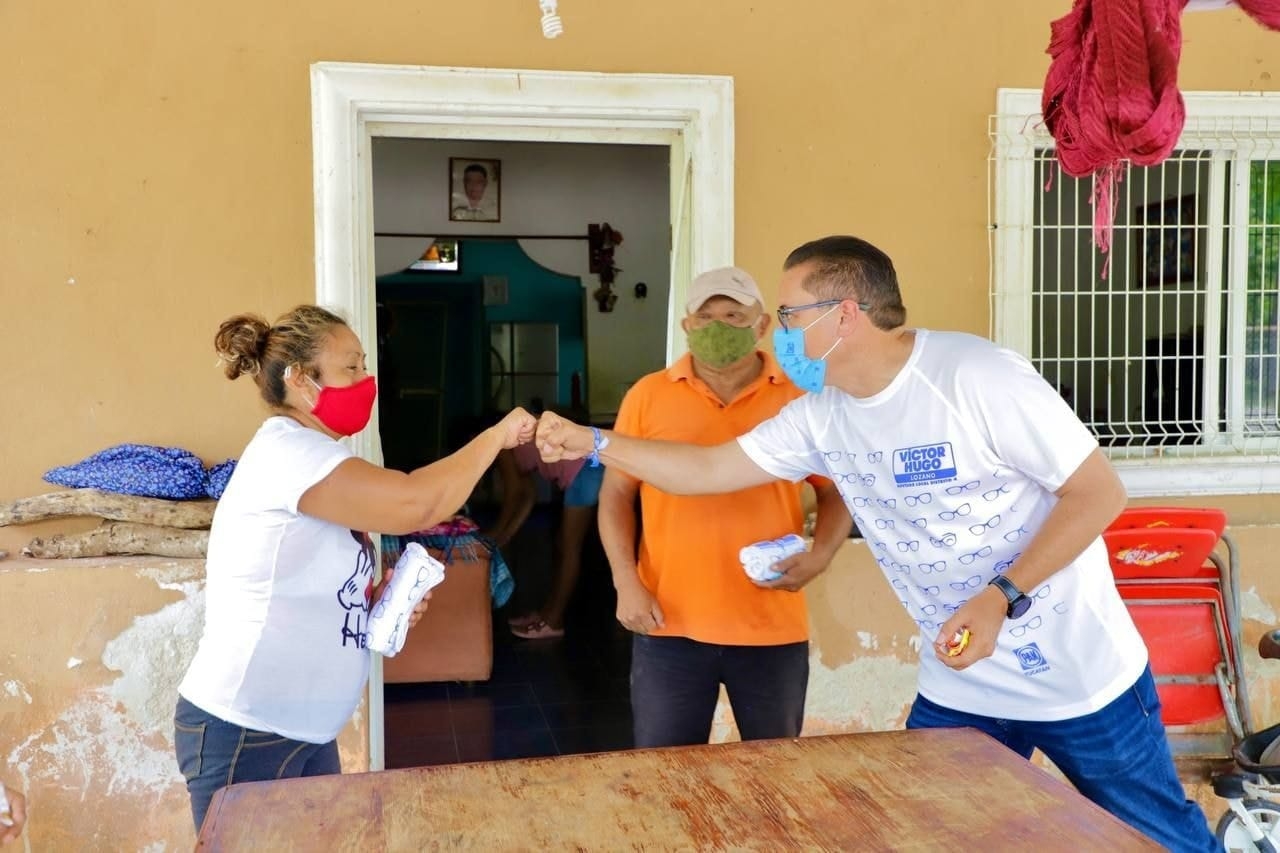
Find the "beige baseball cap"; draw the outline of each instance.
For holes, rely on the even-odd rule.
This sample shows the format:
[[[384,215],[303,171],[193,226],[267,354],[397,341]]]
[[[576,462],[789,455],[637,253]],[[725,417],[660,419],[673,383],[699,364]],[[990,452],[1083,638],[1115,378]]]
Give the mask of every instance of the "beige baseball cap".
[[[717,295],[729,297],[746,306],[759,303],[763,309],[764,301],[756,282],[748,273],[738,267],[723,267],[704,272],[693,279],[689,288],[686,309],[687,313],[694,313],[710,298]]]

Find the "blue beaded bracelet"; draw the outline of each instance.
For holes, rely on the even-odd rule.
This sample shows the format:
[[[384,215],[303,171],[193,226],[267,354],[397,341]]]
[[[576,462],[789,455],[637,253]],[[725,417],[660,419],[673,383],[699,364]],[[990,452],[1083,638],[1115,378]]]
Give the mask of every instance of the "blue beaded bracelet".
[[[604,436],[599,428],[592,427],[593,441],[593,449],[588,458],[591,467],[599,467],[601,463],[599,457],[599,453],[607,447],[609,443],[609,438]]]

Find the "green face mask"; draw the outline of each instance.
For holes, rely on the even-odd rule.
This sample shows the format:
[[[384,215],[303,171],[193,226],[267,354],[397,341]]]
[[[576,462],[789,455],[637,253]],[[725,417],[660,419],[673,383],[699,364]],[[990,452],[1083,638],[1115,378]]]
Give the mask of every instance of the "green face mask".
[[[743,328],[732,326],[722,321],[712,321],[705,326],[687,332],[688,347],[694,358],[713,367],[724,367],[745,357],[755,349],[756,337],[753,325]]]

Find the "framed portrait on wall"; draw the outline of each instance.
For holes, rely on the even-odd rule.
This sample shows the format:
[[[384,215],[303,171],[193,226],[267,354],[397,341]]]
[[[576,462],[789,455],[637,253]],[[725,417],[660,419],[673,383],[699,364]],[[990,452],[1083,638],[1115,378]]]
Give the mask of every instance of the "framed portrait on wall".
[[[500,161],[495,159],[459,158],[450,157],[449,162],[450,183],[449,216],[450,221],[485,222],[499,222],[501,217],[501,182]]]
[[[1173,284],[1192,284],[1196,280],[1197,197],[1194,193],[1182,196],[1140,206],[1135,210],[1134,217],[1139,285],[1147,289]]]

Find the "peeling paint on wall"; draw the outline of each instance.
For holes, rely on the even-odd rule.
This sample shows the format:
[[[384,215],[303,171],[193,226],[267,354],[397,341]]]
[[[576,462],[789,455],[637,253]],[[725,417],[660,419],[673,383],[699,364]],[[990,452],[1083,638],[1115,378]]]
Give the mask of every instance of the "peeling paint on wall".
[[[28,705],[32,703],[32,697],[26,690],[24,685],[20,682],[14,679],[10,679],[3,682],[4,693],[8,696],[14,698],[21,698]]]
[[[30,736],[10,753],[8,762],[30,780],[32,767],[44,767],[48,778],[35,780],[55,784],[65,790],[78,790],[81,800],[117,793],[152,792],[158,798],[182,781],[172,754],[171,722],[177,682],[191,657],[201,628],[204,593],[198,570],[176,565],[141,571],[161,587],[181,591],[184,598],[154,613],[138,616],[130,627],[105,645],[102,663],[121,675],[105,687],[84,692],[76,703],[64,710],[52,724]],[[21,684],[5,682],[5,691],[14,696]],[[71,657],[68,668],[82,663]],[[37,761],[41,756],[53,759]]]
[[[900,728],[916,691],[916,659],[905,661],[893,654],[860,657],[836,669],[831,669],[812,659],[805,717],[804,731],[806,735],[862,731],[876,731]]]
[[[128,717],[145,731],[161,731],[171,740],[172,716],[177,697],[177,686],[194,654],[202,628],[204,607],[204,581],[185,579],[171,570],[147,569],[140,575],[155,580],[161,588],[180,591],[184,597],[154,613],[138,616],[130,627],[105,645],[102,657],[103,664],[121,675],[107,687],[110,697],[122,705]]]
[[[1256,587],[1251,587],[1241,595],[1241,603],[1242,617],[1247,620],[1254,620],[1262,623],[1266,626],[1272,626],[1277,624],[1277,617],[1275,611],[1258,593]]]
[[[28,791],[51,786],[78,793],[81,802],[96,803],[106,796],[128,794],[132,799],[145,792],[160,798],[176,783],[182,784],[171,750],[158,748],[152,736],[121,714],[107,690],[86,691],[78,702],[65,710],[52,724],[32,735],[12,750],[7,758],[8,766],[17,769],[28,783]]]
[[[171,848],[168,840],[187,830],[181,812],[169,807],[185,799],[185,786],[172,751],[172,716],[177,684],[194,652],[203,620],[203,565],[196,561],[180,561],[137,570],[135,577],[150,580],[162,589],[178,592],[181,597],[153,612],[135,616],[127,627],[102,645],[101,662],[115,677],[105,684],[81,685],[56,707],[56,715],[20,733],[26,737],[0,759],[13,781],[26,790],[33,817],[27,837],[38,835],[53,849],[114,849],[123,849],[121,832],[133,833],[127,848],[160,853]],[[32,700],[19,680],[0,681],[0,698],[21,697],[30,705]],[[75,656],[66,659],[66,668],[92,672],[97,667],[84,667],[85,660]],[[84,820],[67,820],[66,809],[83,803]],[[41,822],[42,806],[53,816],[62,811],[62,819],[51,825]],[[102,811],[102,803],[112,801],[111,815]]]
[[[916,658],[906,661],[892,655],[861,656],[834,669],[824,665],[815,649],[811,655],[803,734],[807,736],[815,735],[900,729],[916,693]],[[727,698],[722,690],[712,728],[711,742],[716,743],[739,739]],[[867,643],[875,643],[877,639],[871,636]]]

